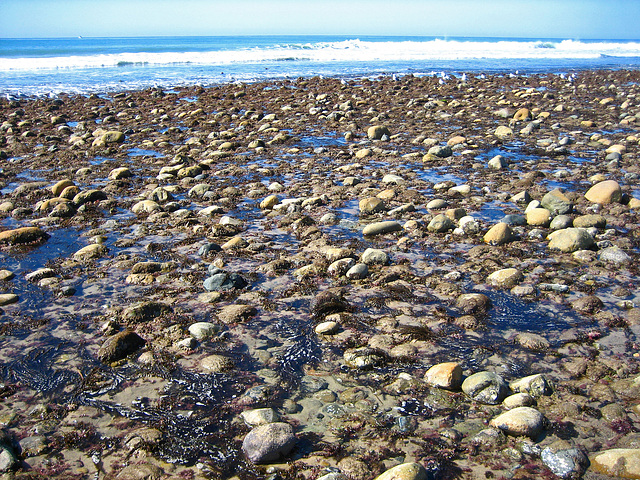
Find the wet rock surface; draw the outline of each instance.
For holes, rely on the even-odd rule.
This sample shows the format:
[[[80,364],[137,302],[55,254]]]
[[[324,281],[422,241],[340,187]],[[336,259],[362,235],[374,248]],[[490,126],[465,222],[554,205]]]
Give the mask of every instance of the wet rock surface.
[[[637,475],[640,384],[638,358],[638,248],[640,80],[639,72],[617,71],[554,75],[468,75],[466,79],[405,76],[352,79],[313,78],[215,86],[0,101],[0,303],[0,427],[0,467],[18,478],[95,478],[312,478],[547,478],[632,478]],[[266,434],[243,450],[243,441],[282,423],[282,435]]]

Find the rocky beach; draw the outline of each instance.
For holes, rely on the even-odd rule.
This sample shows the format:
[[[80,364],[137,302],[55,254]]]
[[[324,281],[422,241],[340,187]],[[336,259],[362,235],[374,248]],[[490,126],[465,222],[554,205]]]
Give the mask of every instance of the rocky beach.
[[[640,71],[584,71],[574,73],[311,78],[38,98],[0,99],[0,473],[6,479],[270,479],[347,480],[640,478],[640,292],[639,288],[640,204]]]

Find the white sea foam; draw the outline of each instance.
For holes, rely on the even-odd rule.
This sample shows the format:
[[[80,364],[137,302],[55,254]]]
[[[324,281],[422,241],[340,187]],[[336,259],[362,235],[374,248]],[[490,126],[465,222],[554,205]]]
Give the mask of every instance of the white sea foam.
[[[250,64],[285,61],[332,62],[428,61],[490,59],[587,59],[605,56],[622,57],[640,57],[640,42],[586,42],[567,40],[553,42],[545,41],[526,42],[522,41],[480,41],[444,40],[438,39],[426,41],[363,41],[355,39],[337,42],[304,43],[232,50],[172,52],[149,52],[41,57],[0,58],[0,71],[16,71],[90,69],[129,66],[213,65]]]

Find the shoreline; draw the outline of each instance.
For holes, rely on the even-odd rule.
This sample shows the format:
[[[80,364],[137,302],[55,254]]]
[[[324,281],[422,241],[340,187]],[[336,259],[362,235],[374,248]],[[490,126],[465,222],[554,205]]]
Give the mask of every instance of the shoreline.
[[[531,478],[562,473],[606,479],[640,467],[638,353],[640,325],[638,278],[640,70],[578,71],[569,78],[554,74],[469,76],[463,79],[388,75],[378,79],[310,78],[117,92],[110,97],[73,95],[14,101],[0,98],[0,196],[1,320],[0,354],[3,364],[0,447],[21,479],[30,471],[58,479],[69,473],[88,479],[97,471],[112,477],[264,478],[269,474],[314,480],[338,470],[351,479],[368,480],[396,465],[417,462],[435,478]],[[275,435],[283,445],[268,447],[267,436]]]

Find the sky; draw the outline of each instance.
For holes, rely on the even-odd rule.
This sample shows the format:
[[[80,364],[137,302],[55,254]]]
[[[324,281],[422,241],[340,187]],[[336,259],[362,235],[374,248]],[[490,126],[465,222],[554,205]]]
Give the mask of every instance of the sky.
[[[0,38],[138,36],[165,35],[265,35],[284,34],[469,36],[592,39],[640,39],[640,0],[350,0],[268,0],[108,0],[0,0]]]

